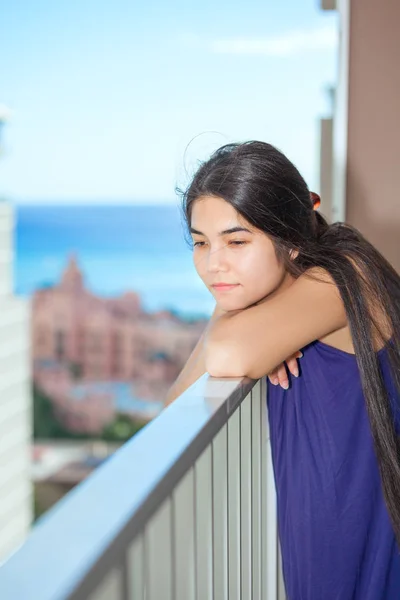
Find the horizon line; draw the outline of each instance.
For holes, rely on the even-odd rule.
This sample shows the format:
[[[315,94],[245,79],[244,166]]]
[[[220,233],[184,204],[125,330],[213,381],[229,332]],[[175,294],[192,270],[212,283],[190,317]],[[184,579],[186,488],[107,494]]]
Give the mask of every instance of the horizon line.
[[[104,199],[56,199],[52,200],[39,198],[35,199],[24,200],[4,197],[2,200],[16,206],[25,206],[72,207],[103,206],[107,207],[118,206],[175,206],[180,204],[180,201],[176,199],[147,199],[136,199],[128,200],[123,198],[109,199],[108,200]]]

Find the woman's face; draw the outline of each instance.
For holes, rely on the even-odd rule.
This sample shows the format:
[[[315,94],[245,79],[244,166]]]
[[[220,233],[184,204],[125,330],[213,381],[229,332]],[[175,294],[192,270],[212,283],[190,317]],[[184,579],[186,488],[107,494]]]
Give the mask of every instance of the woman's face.
[[[194,202],[191,219],[191,233],[194,246],[193,253],[195,267],[201,279],[213,295],[218,305],[225,311],[244,309],[258,302],[281,287],[286,279],[286,273],[283,266],[278,262],[273,244],[266,234],[250,225],[229,203],[219,197],[203,196]],[[219,284],[229,284],[224,286]]]

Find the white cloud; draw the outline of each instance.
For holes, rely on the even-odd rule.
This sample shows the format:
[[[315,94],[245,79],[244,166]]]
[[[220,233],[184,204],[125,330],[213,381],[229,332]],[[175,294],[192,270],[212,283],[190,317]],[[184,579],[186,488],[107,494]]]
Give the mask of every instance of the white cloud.
[[[12,110],[7,107],[6,105],[2,104],[0,104],[0,121],[7,121],[11,118],[13,114]]]
[[[337,29],[333,24],[315,29],[294,31],[268,38],[252,39],[239,38],[215,40],[208,43],[208,48],[212,53],[243,55],[253,55],[275,57],[282,57],[291,56],[300,53],[311,51],[331,50],[336,48],[338,44],[338,33]]]

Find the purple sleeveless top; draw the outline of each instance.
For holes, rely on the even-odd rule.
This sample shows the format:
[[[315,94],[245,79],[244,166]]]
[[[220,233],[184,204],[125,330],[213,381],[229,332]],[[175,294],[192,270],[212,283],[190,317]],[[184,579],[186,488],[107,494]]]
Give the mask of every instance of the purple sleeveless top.
[[[285,390],[268,382],[268,408],[272,454],[278,502],[278,525],[286,590],[288,600],[400,600],[400,554],[384,500],[360,378],[355,356],[317,341],[302,349],[304,356],[299,360],[300,378],[291,377],[289,390]],[[387,388],[392,399],[398,398],[390,374],[387,350],[382,348],[378,355]]]

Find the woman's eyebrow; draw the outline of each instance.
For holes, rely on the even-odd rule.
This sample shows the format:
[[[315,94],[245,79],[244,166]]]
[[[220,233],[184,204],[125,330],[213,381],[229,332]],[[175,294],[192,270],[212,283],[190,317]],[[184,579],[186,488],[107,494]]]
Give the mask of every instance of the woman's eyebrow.
[[[227,235],[233,233],[240,232],[253,233],[248,229],[243,227],[237,226],[232,228],[219,232],[219,236]],[[190,227],[190,231],[191,233],[204,236],[204,235],[206,235],[192,227]]]

